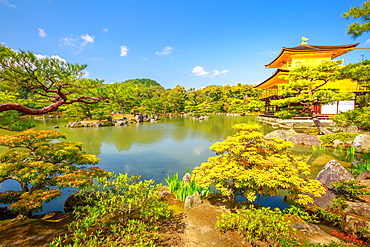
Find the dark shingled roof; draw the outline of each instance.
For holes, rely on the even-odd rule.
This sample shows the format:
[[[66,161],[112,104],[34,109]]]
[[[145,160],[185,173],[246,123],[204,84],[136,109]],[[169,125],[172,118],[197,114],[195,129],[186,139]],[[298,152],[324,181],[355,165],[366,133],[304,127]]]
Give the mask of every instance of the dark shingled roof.
[[[320,50],[325,49],[323,50],[332,49],[342,49],[351,48],[356,46],[360,43],[356,43],[356,44],[343,45],[333,46],[320,46],[316,45],[302,44],[296,47],[291,48],[287,48],[283,47],[283,49],[296,50]]]
[[[352,47],[353,48],[355,47],[360,43],[357,43],[353,44],[346,45],[328,46],[322,46],[316,45],[302,44],[296,47],[290,48],[283,47],[279,55],[273,60],[269,63],[264,66],[268,67],[272,65],[282,57],[285,52],[290,53],[295,52],[299,53],[301,52],[303,53],[313,51],[323,51],[321,52],[329,51],[333,51],[333,54],[332,59],[344,54],[350,51]]]

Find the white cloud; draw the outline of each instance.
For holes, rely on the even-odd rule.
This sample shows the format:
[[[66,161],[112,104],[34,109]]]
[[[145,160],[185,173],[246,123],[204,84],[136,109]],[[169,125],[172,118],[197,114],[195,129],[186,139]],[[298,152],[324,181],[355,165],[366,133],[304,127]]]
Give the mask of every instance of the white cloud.
[[[195,156],[196,155],[198,156],[204,153],[204,150],[205,152],[208,148],[204,146],[197,146],[193,148],[193,152]]]
[[[38,28],[39,33],[38,34],[39,36],[43,38],[47,36],[48,35],[45,31],[44,29]]]
[[[218,70],[214,70],[213,73],[214,71],[213,75],[210,76],[214,76],[226,74],[230,71],[228,70],[222,70],[221,72]]]
[[[11,4],[6,0],[0,0],[0,3],[8,7],[12,7],[15,8],[16,6],[12,4]]]
[[[65,63],[66,63],[68,62],[64,59],[57,55],[52,55],[51,58],[53,59],[57,59]]]
[[[197,76],[206,77],[209,73],[210,72],[206,72],[203,67],[199,66],[197,66],[193,68],[192,73],[196,75]]]
[[[77,43],[78,39],[71,37],[65,37],[67,38],[62,38],[61,40],[63,45],[66,46],[70,47],[71,48],[75,48],[77,47]]]
[[[365,43],[363,44],[365,45],[369,45],[370,43],[370,39],[367,39]]]
[[[53,55],[50,57],[46,55],[38,54],[34,55],[39,59],[43,59],[48,58],[57,59],[65,63],[67,63],[67,61],[59,56],[57,55]]]
[[[88,71],[84,73],[82,77],[88,79],[90,75],[90,73]]]
[[[79,36],[81,37],[77,37],[77,38],[72,35],[71,37],[66,37],[61,39],[62,45],[68,47],[72,49],[75,49],[77,53],[82,51],[84,48],[86,46],[90,44],[94,43],[94,36],[91,36],[87,34],[83,35]]]
[[[157,51],[156,50],[155,54],[160,56],[163,55],[169,55],[171,52],[172,54],[172,52],[174,48],[169,46],[167,46],[163,48],[161,52]]]
[[[108,32],[109,31],[108,28],[103,28],[104,33],[105,32]]]
[[[81,35],[81,37],[83,41],[81,42],[81,46],[85,46],[90,43],[93,43],[94,41],[94,36],[91,36],[87,34],[83,35]]]
[[[192,71],[193,75],[203,77],[214,77],[220,75],[225,75],[230,71],[228,70],[223,70],[221,71],[217,70],[213,70],[212,74],[211,72],[204,71],[206,70],[204,68],[200,66],[195,66]]]
[[[127,46],[121,46],[120,51],[121,49],[120,56],[127,56],[128,54],[129,48],[128,50]]]

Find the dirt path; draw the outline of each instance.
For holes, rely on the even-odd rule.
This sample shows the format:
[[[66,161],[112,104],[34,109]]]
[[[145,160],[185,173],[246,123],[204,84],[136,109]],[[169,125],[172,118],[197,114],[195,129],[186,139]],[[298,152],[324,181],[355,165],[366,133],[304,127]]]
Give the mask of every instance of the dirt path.
[[[182,221],[185,225],[184,232],[180,236],[184,245],[182,246],[191,247],[208,247],[215,246],[219,247],[244,246],[242,241],[236,235],[228,234],[223,234],[217,230],[215,226],[217,221],[217,217],[218,217],[223,213],[229,212],[226,208],[212,205],[209,201],[204,201],[203,203],[195,207],[184,212],[184,217]]]

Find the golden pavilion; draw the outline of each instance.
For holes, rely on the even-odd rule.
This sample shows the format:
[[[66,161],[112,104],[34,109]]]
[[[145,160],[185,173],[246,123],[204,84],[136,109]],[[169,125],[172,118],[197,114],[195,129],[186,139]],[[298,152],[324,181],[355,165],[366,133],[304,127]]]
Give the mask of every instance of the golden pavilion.
[[[313,66],[326,61],[332,61],[342,55],[354,50],[359,43],[351,44],[347,45],[329,46],[310,45],[305,41],[309,40],[303,36],[301,43],[297,47],[289,48],[283,47],[277,57],[264,66],[267,68],[275,68],[277,69],[271,76],[261,83],[255,86],[255,88],[264,90],[263,91],[259,99],[265,101],[265,116],[274,116],[275,112],[279,111],[279,107],[270,105],[270,100],[279,99],[278,93],[282,91],[284,86],[288,82],[280,78],[282,75],[288,75],[291,70],[302,65],[309,66]],[[339,101],[335,104],[331,104],[319,106],[315,106],[315,113],[325,115],[336,114],[354,109],[355,105],[355,99],[347,101]],[[358,92],[365,91],[356,82],[349,79],[338,81],[330,82],[323,86],[322,89],[337,89],[343,92]],[[344,66],[344,60],[338,60],[340,61],[338,66]]]

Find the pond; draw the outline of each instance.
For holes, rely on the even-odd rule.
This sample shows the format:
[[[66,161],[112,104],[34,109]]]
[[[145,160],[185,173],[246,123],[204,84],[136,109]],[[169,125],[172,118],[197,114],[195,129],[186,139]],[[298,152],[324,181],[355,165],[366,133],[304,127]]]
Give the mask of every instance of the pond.
[[[179,173],[179,176],[183,176],[187,170],[191,170],[216,154],[208,148],[215,142],[222,141],[227,137],[235,133],[231,126],[238,123],[261,124],[256,121],[254,116],[236,116],[214,115],[210,119],[201,121],[191,120],[187,117],[175,115],[171,117],[163,117],[157,122],[134,124],[127,126],[115,126],[95,128],[90,127],[82,128],[70,128],[64,127],[68,122],[63,119],[29,120],[36,125],[35,130],[45,130],[54,129],[54,126],[60,126],[57,130],[68,135],[66,141],[84,142],[84,151],[97,155],[101,160],[97,166],[111,172],[136,174],[141,175],[142,179],[154,179],[156,183],[166,184],[164,180],[170,174]],[[332,154],[312,153],[312,147],[296,146],[292,151],[312,166],[312,175],[316,176],[322,166],[332,159]],[[284,208],[290,206],[283,201],[284,191],[282,195],[273,197],[259,197],[257,203],[266,206]],[[61,197],[45,205],[42,213],[53,211],[63,211],[63,205],[71,190],[65,190]],[[0,191],[17,189],[18,184],[14,181],[7,181],[0,185]],[[270,125],[261,125],[261,131],[265,134],[273,130]],[[1,130],[0,135],[8,134],[12,132]]]

